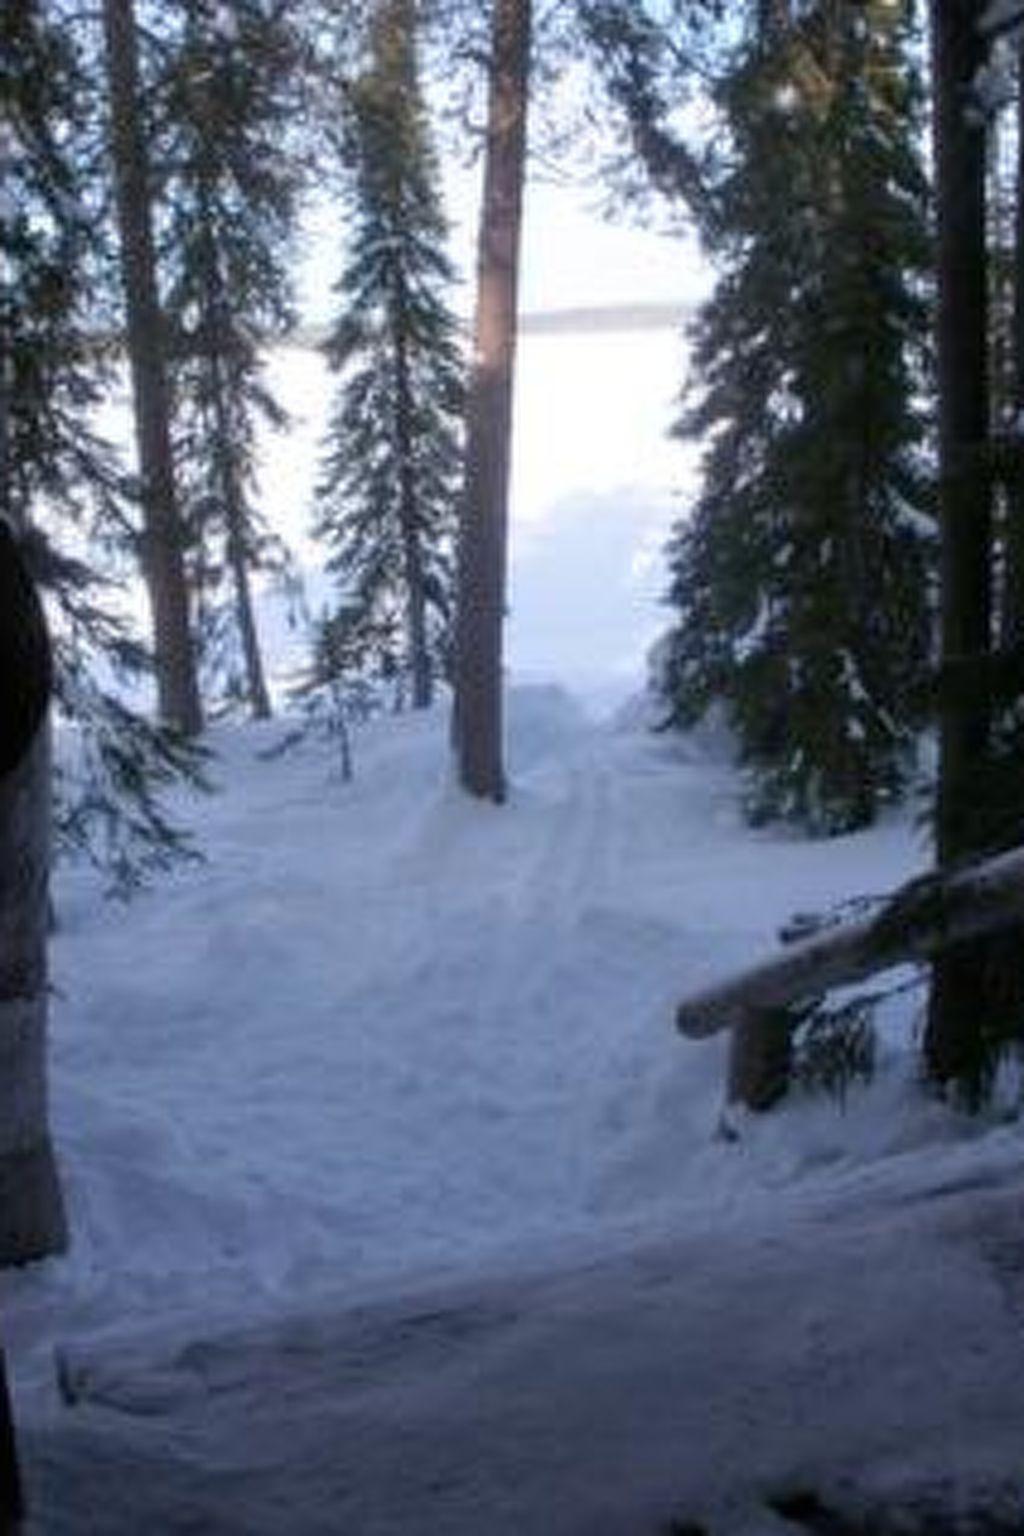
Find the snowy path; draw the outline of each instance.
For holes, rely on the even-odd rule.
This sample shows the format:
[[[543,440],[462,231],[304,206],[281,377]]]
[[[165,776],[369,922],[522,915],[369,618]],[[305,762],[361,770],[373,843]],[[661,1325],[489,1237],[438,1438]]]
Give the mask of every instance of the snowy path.
[[[1019,1372],[1020,1316],[1001,1301],[962,1186],[998,1186],[1021,1161],[1019,1124],[964,1126],[915,1089],[906,1004],[889,1019],[876,1082],[846,1106],[797,1099],[730,1146],[716,1140],[724,1044],[687,1045],[672,1034],[673,1004],[682,992],[753,957],[791,912],[894,885],[924,858],[905,820],[825,845],[741,826],[733,774],[689,742],[591,723],[556,689],[511,696],[512,802],[502,809],[469,804],[448,786],[442,718],[380,721],[360,742],[355,784],[339,785],[321,746],[266,764],[255,755],[281,728],[222,732],[217,794],[195,812],[207,858],[126,909],[103,904],[88,873],[64,875],[54,956],[54,1113],[75,1244],[67,1260],[0,1280],[0,1312],[37,1479],[90,1457],[106,1491],[98,1524],[67,1496],[53,1530],[437,1532],[653,1530],[625,1512],[724,1499],[754,1392],[824,1393],[835,1433],[818,1440],[811,1409],[773,1438],[777,1398],[767,1397],[757,1475],[854,1466],[847,1425],[863,1419],[863,1456],[876,1456],[871,1420],[902,1413],[922,1450],[916,1473],[938,1475],[958,1401],[991,1385],[1008,1431],[1020,1432],[1006,1372]],[[71,1414],[53,1400],[54,1342],[113,1373],[120,1409],[89,1399]],[[609,1480],[599,1462],[618,1444],[637,1477],[623,1480],[621,1523],[574,1524]],[[197,1480],[176,1526],[133,1518],[131,1509],[181,1475]],[[347,1374],[365,1328],[382,1331],[380,1366]],[[907,1369],[878,1398],[873,1383],[905,1333]],[[409,1313],[478,1316],[482,1326],[407,1327]],[[762,1359],[750,1328],[779,1312],[786,1327]],[[946,1357],[933,1403],[928,1338],[940,1326]],[[692,1426],[707,1411],[719,1428],[695,1461]],[[312,1492],[294,1519],[280,1515],[299,1475]],[[260,1496],[245,1518],[227,1512],[251,1478]],[[422,1521],[409,1512],[437,1480],[441,1500]],[[833,1341],[845,1363],[836,1379],[818,1376]],[[972,1475],[982,1469],[980,1433],[961,1464]],[[185,1512],[202,1493],[221,1524]],[[343,1485],[359,1513],[336,1523]],[[290,1347],[286,1317],[314,1346]],[[140,1471],[118,1476],[129,1445]],[[995,1464],[1014,1460],[994,1435]]]

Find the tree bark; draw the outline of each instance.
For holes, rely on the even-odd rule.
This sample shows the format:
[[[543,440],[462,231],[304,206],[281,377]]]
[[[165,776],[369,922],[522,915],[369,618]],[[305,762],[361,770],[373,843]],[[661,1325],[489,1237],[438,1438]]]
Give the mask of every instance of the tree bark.
[[[249,572],[244,551],[244,532],[241,527],[242,520],[235,502],[228,505],[229,525],[228,556],[235,585],[235,606],[242,646],[248,694],[253,717],[257,719],[270,719],[273,712],[259,643]],[[230,490],[233,496],[237,489],[232,475]]]
[[[190,622],[184,556],[184,538],[176,494],[170,424],[170,403],[164,353],[164,328],[158,300],[148,159],[139,105],[138,47],[133,0],[102,0],[111,119],[111,145],[120,239],[120,265],[126,305],[127,333],[143,511],[142,565],[151,604],[160,717],[190,736],[202,728],[202,716]]]
[[[726,1098],[729,1105],[738,1104],[757,1112],[763,1112],[773,1107],[786,1093],[789,1086],[792,1061],[792,1019],[785,1008],[779,1009],[752,1010],[735,1025],[731,1034]]]
[[[10,446],[10,421],[12,376],[13,372],[10,356],[4,338],[0,335],[0,516],[9,516],[11,501],[10,466],[11,461]]]
[[[934,147],[937,191],[939,445],[943,661],[987,653],[991,645],[992,602],[991,595],[992,524],[989,486],[982,459],[988,425],[985,211],[985,142],[982,130],[969,122],[965,110],[974,77],[984,61],[985,49],[977,30],[975,0],[931,0]],[[942,866],[972,852],[972,811],[989,745],[990,711],[983,689],[943,703],[940,718],[940,764],[937,815],[937,855]],[[983,942],[948,951],[935,965],[925,1040],[926,1069],[937,1083],[969,1079],[977,1056],[980,1022],[979,996],[987,968]]]
[[[417,514],[418,503],[412,434],[413,402],[406,338],[406,294],[402,275],[398,273],[394,298],[397,345],[395,363],[396,410],[395,422],[396,454],[399,466],[400,519],[406,592],[406,618],[407,648],[412,687],[412,706],[418,709],[429,708],[433,695],[433,676],[428,640],[423,559]]]
[[[0,781],[0,1266],[24,1263],[63,1251],[67,1242],[66,1224],[49,1128],[46,1077],[46,1040],[48,1009],[46,942],[48,915],[50,760],[48,728],[44,725],[21,763]]]
[[[0,1265],[24,1263],[63,1250],[68,1237],[49,1128],[46,1081],[46,1038],[48,1011],[47,943],[51,788],[49,734],[46,711],[51,685],[51,661],[41,606],[21,561],[12,530],[5,524],[0,531],[0,770]]]
[[[525,167],[531,23],[531,0],[494,0],[487,144],[479,236],[474,352],[468,399],[465,488],[459,541],[454,732],[459,780],[471,794],[500,803],[506,796],[503,742],[502,675],[506,582],[508,506],[519,252]]]
[[[1002,646],[1009,649],[1024,641],[1024,32],[1017,47],[1018,72],[1017,141],[1014,234],[1014,294],[1013,333],[1014,419],[1012,433],[1016,459],[1007,489],[1006,570],[1004,604],[1000,629]]]
[[[12,1407],[8,1386],[5,1357],[0,1347],[0,1536],[15,1536],[21,1529],[21,1524],[25,1513],[16,1447]]]
[[[248,696],[254,719],[269,719],[273,713],[258,636],[246,549],[245,511],[238,470],[231,453],[231,434],[224,363],[224,340],[226,333],[226,301],[220,263],[213,234],[211,198],[205,176],[200,191],[203,224],[206,302],[203,344],[208,350],[216,427],[216,449],[227,532],[227,555],[235,590],[235,611],[242,648]]]

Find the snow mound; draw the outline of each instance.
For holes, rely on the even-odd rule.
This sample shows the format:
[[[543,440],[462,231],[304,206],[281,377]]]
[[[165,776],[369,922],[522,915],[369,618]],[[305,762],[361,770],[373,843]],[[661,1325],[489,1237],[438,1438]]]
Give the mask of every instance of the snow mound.
[[[735,776],[710,753],[621,719],[600,727],[559,687],[513,689],[507,710],[512,793],[503,808],[469,801],[451,783],[446,711],[377,720],[358,733],[355,781],[343,784],[326,741],[266,759],[286,726],[220,727],[213,735],[218,793],[186,806],[207,857],[125,908],[105,904],[89,871],[62,872],[54,947],[53,1110],[75,1241],[68,1258],[0,1281],[6,1343],[45,1458],[71,1466],[75,1438],[53,1428],[52,1345],[84,1364],[83,1412],[173,1419],[199,1458],[251,1459],[232,1438],[255,1414],[262,1345],[230,1352],[223,1400],[215,1353],[178,1358],[190,1343],[247,1330],[273,1340],[285,1314],[324,1331],[323,1370],[281,1348],[268,1378],[336,1429],[358,1422],[354,1459],[369,1468],[350,1531],[650,1531],[670,1503],[670,1465],[691,1467],[675,1491],[717,1509],[757,1424],[756,1474],[835,1471],[855,1453],[877,1458],[914,1404],[914,1477],[942,1465],[958,1392],[980,1426],[984,1381],[1020,1380],[1020,1263],[1003,1218],[970,1226],[971,1199],[1015,1176],[1022,1146],[1018,1122],[960,1122],[916,1088],[911,1000],[890,1011],[875,1082],[838,1107],[799,1096],[728,1143],[718,1137],[725,1042],[683,1043],[671,1029],[678,997],[757,956],[790,914],[895,885],[925,861],[912,827],[901,819],[826,845],[741,825]],[[479,1501],[443,1503],[444,1518],[409,1522],[410,1502],[367,1513],[386,1485],[392,1410],[371,1430],[380,1401],[428,1428],[403,1498],[423,1500],[428,1468],[466,1471],[445,1435],[470,1447],[469,1402],[495,1430],[482,1449]],[[485,1297],[481,1330],[404,1326],[410,1296],[448,1296],[454,1286],[470,1311]],[[393,1366],[359,1361],[352,1308],[396,1306]],[[956,1264],[941,1238],[917,1250],[918,1214],[958,1202]],[[262,1421],[268,1460],[281,1434],[326,1454],[304,1411],[283,1427],[268,1407]],[[618,1445],[632,1469],[603,1526],[583,1483],[607,1491]],[[798,1393],[771,1433],[758,1393]],[[543,1497],[571,1497],[580,1522],[542,1517]],[[296,1531],[338,1531],[314,1497]],[[535,1320],[510,1344],[491,1318],[508,1312]],[[223,1515],[202,1530],[270,1530],[265,1512],[236,1525]],[[534,1477],[502,1525],[495,1500]],[[499,1450],[506,1407],[519,1435],[511,1460]],[[166,1452],[128,1436],[143,1470]],[[1008,1432],[1021,1430],[1001,1384],[996,1399]],[[267,1507],[279,1511],[296,1490],[284,1478]],[[978,1429],[964,1464],[977,1472],[984,1437]],[[825,1402],[832,1434],[817,1433],[814,1404]],[[699,1477],[692,1448],[703,1434],[710,1449]],[[924,1358],[925,1336],[942,1341],[941,1362]],[[89,1429],[87,1464],[104,1464]]]

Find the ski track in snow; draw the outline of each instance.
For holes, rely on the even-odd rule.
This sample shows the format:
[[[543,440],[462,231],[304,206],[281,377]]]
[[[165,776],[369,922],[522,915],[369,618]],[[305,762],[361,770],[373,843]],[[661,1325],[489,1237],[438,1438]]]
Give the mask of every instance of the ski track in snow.
[[[266,764],[255,757],[283,727],[219,731],[216,796],[192,808],[208,857],[126,908],[101,903],[93,876],[66,871],[59,884],[53,1022],[54,1116],[75,1239],[69,1258],[0,1280],[0,1309],[38,1468],[71,1468],[92,1457],[108,1525],[52,1504],[53,1530],[518,1532],[654,1532],[673,1488],[719,1510],[766,1365],[753,1360],[751,1382],[716,1380],[753,1302],[730,1276],[762,1266],[775,1306],[788,1287],[802,1298],[767,1358],[805,1394],[837,1328],[834,1295],[859,1239],[894,1273],[877,1302],[868,1284],[850,1287],[851,1326],[876,1374],[899,1333],[899,1278],[918,1286],[929,1261],[914,1257],[915,1214],[946,1198],[971,1257],[950,1270],[949,1335],[965,1328],[978,1273],[1002,1297],[937,1402],[919,1472],[934,1470],[957,1392],[979,1393],[1021,1318],[1021,1250],[1005,1204],[969,1225],[972,1191],[998,1190],[1021,1156],[1016,1125],[963,1125],[915,1089],[907,1002],[890,1011],[877,1082],[846,1106],[797,1100],[727,1145],[716,1139],[725,1043],[686,1044],[672,1034],[673,1003],[683,994],[757,956],[790,913],[892,886],[926,860],[905,819],[829,844],[742,827],[735,775],[700,742],[587,719],[559,689],[534,687],[510,697],[511,801],[503,809],[469,802],[448,783],[443,717],[380,721],[358,737],[356,782],[342,786],[321,744]],[[651,1294],[652,1276],[693,1276],[674,1304],[699,1332],[673,1370],[658,1374],[655,1322],[611,1357],[600,1390],[585,1363]],[[672,1482],[678,1439],[707,1399],[715,1423],[705,1472]],[[232,1517],[219,1475],[256,1455],[280,1473],[255,1479],[265,1506]],[[585,1479],[606,1477],[613,1433],[625,1437],[634,1469],[605,1525]],[[84,1404],[71,1421],[54,1402],[51,1354],[56,1339],[82,1366]],[[666,1422],[647,1447],[615,1406],[615,1368]],[[844,1432],[880,1404],[843,1344],[831,1393],[851,1391]],[[146,1480],[177,1513],[162,1526],[131,1523]],[[786,1461],[785,1436],[759,1427],[758,1477]],[[558,1423],[531,1404],[547,1350]],[[835,1470],[805,1419],[791,1451]],[[480,1450],[479,1476],[469,1485],[446,1436]],[[298,1521],[281,1523],[295,1473],[312,1492]],[[352,1433],[359,1453],[325,1472],[329,1438]],[[262,1359],[283,1405],[279,1423],[253,1383]],[[543,1313],[553,1299],[555,1322],[536,1338],[506,1322]],[[173,1492],[183,1468],[199,1478],[208,1511]],[[520,1443],[501,1449],[501,1382]],[[365,1307],[381,1308],[378,1343],[359,1342]],[[391,1505],[396,1433],[411,1460]],[[922,1391],[910,1344],[897,1394]],[[722,1529],[773,1529],[743,1507]],[[116,1491],[128,1440],[141,1477]],[[331,1398],[332,1359],[355,1397]],[[290,1472],[275,1448],[275,1433],[298,1446]],[[788,1232],[802,1258],[776,1275]],[[579,1405],[593,1393],[593,1455]],[[161,1468],[154,1443],[169,1432],[173,1455]],[[507,1341],[509,1374],[487,1374]],[[313,1339],[296,1354],[287,1331]],[[253,1448],[238,1425],[257,1422]]]

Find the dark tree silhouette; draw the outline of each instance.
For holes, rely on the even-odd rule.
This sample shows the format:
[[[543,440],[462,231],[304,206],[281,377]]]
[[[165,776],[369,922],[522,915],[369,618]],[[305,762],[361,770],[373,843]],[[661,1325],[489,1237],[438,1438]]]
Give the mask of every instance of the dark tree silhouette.
[[[488,118],[483,198],[478,239],[478,266],[473,362],[468,392],[465,484],[458,552],[454,740],[460,784],[473,795],[500,803],[506,796],[503,739],[502,666],[506,589],[508,500],[520,234],[525,167],[531,20],[531,0],[494,0]]]

